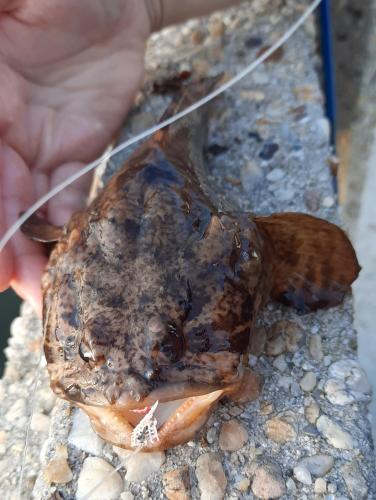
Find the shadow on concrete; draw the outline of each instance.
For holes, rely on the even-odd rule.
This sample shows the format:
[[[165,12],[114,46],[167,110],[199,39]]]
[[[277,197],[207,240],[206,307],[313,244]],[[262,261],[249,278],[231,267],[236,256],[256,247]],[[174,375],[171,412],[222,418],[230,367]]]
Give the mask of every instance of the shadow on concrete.
[[[10,289],[0,294],[0,377],[2,376],[4,368],[5,358],[3,351],[7,344],[8,338],[10,331],[10,325],[14,318],[19,315],[19,310],[21,301],[17,295]]]
[[[352,0],[332,0],[331,5],[333,25],[336,77],[337,110],[338,130],[348,129],[357,118],[358,104],[365,67],[365,56],[368,51],[370,37],[372,30],[372,10],[373,0],[363,0],[359,3]]]

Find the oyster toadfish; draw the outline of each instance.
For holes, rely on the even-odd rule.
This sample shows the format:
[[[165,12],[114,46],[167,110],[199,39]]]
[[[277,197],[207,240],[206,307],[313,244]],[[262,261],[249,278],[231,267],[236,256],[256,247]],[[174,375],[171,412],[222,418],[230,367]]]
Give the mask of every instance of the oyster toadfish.
[[[184,119],[158,132],[140,146],[87,209],[74,214],[68,224],[60,230],[29,221],[24,228],[25,233],[45,241],[56,240],[43,281],[44,307],[45,351],[52,388],[61,397],[73,402],[88,414],[96,431],[106,440],[125,448],[135,447],[134,431],[137,427],[138,443],[146,450],[164,449],[189,440],[204,423],[214,406],[223,395],[239,399],[250,375],[246,367],[248,346],[258,313],[268,300],[277,300],[306,312],[339,304],[360,271],[353,248],[342,230],[329,222],[299,213],[274,214],[266,217],[254,217],[248,213],[219,211],[202,187],[205,182],[205,168],[202,153],[205,141],[207,111],[200,109]],[[184,90],[170,105],[165,116],[185,108],[214,85],[213,80],[206,80]],[[139,424],[148,416],[154,428],[152,439],[147,427],[144,442]]]

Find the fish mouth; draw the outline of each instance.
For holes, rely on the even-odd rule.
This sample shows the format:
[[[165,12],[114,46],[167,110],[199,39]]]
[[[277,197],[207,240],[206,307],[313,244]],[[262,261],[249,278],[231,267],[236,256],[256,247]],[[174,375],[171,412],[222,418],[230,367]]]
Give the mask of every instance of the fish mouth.
[[[182,398],[165,400],[157,398],[158,390],[154,391],[144,400],[137,405],[133,403],[126,405],[119,403],[107,406],[91,406],[81,403],[77,403],[89,416],[94,429],[103,439],[117,446],[128,449],[147,451],[163,450],[188,441],[193,438],[196,433],[205,423],[214,407],[221,398],[230,391],[230,388],[215,389],[204,394],[190,395]]]

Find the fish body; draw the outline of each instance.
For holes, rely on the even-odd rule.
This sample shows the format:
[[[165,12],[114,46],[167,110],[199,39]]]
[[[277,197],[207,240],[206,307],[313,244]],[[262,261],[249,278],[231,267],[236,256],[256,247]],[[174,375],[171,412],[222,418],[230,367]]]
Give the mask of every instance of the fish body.
[[[302,214],[279,214],[257,218],[248,213],[220,211],[204,189],[206,173],[203,157],[207,112],[200,110],[176,124],[156,133],[133,154],[87,209],[76,213],[63,229],[53,250],[43,279],[45,351],[52,389],[87,412],[96,431],[106,440],[126,448],[142,447],[146,450],[164,449],[189,440],[204,423],[214,405],[224,396],[239,398],[248,376],[247,363],[248,347],[258,313],[268,300],[275,299],[294,306],[303,312],[339,304],[359,270],[354,250],[342,230],[327,222]],[[193,102],[213,85],[213,81],[204,81],[184,91],[168,108],[167,115],[180,110]],[[155,428],[153,438],[148,434],[151,419]],[[150,417],[145,429],[141,425]]]

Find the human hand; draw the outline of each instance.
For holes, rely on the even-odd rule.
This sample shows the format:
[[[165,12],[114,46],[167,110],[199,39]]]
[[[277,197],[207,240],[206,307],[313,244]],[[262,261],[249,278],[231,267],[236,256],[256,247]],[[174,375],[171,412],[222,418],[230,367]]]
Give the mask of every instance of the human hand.
[[[151,31],[151,22],[144,2],[137,0],[56,0],[52,2],[45,0],[0,0],[0,235],[41,195],[100,154],[121,124],[142,81],[145,42]],[[40,280],[46,261],[41,245],[30,241],[19,232],[0,255],[0,291],[11,285],[20,296],[30,301],[37,311],[41,311]],[[90,179],[85,176],[51,200],[45,210],[48,220],[57,225],[65,224],[73,212],[82,206]]]

